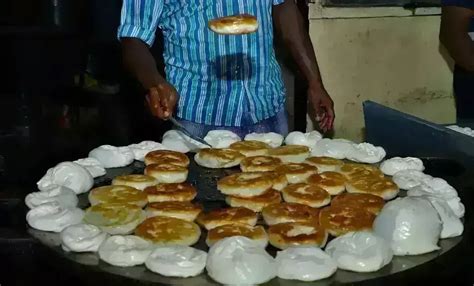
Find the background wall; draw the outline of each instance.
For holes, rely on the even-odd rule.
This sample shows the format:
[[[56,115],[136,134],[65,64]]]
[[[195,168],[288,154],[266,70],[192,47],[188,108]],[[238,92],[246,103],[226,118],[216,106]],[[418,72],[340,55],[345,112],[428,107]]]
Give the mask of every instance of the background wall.
[[[455,109],[452,91],[452,64],[439,44],[438,36],[440,19],[439,15],[414,15],[409,11],[399,8],[323,8],[316,4],[312,4],[310,16],[310,33],[318,58],[324,82],[335,103],[337,116],[335,127],[335,137],[343,137],[360,142],[364,138],[362,102],[369,99],[437,123],[453,123],[455,119]],[[435,14],[440,11],[421,10],[419,14]],[[310,121],[307,128],[313,128]]]

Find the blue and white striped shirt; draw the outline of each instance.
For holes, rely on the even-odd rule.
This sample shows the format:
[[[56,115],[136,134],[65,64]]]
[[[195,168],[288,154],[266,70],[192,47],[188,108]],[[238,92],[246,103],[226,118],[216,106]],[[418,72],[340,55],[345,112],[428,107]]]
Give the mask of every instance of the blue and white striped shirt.
[[[164,55],[167,79],[177,90],[180,96],[177,109],[177,117],[186,120],[202,124],[218,126],[243,126],[253,124],[273,116],[285,106],[285,92],[280,67],[276,59],[273,44],[272,5],[282,4],[285,0],[123,0],[121,24],[118,30],[118,37],[134,37],[142,40],[150,46],[153,42],[157,26],[162,30],[164,37]],[[214,18],[244,13],[251,14],[257,17],[259,24],[258,32],[252,34],[232,36],[219,35],[209,30],[208,21]]]

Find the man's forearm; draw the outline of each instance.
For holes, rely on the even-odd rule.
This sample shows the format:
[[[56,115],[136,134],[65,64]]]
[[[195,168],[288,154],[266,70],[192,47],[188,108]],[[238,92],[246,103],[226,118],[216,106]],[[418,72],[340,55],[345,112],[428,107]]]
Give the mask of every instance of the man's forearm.
[[[139,39],[133,38],[122,38],[121,42],[122,44],[122,51],[124,63],[126,67],[137,79],[142,85],[147,90],[152,87],[153,87],[166,80],[159,73],[154,59],[146,44]]]
[[[473,10],[457,7],[444,7],[443,10],[440,34],[440,39],[442,43],[450,53],[451,57],[455,60],[456,64],[469,71],[474,72],[474,43],[468,34],[468,29],[471,19],[474,15]]]
[[[323,86],[313,46],[304,25],[304,21],[302,16],[293,0],[286,0],[285,3],[273,7],[273,14],[274,26],[276,31],[284,41],[298,67],[308,81],[310,85],[318,85],[323,88]]]

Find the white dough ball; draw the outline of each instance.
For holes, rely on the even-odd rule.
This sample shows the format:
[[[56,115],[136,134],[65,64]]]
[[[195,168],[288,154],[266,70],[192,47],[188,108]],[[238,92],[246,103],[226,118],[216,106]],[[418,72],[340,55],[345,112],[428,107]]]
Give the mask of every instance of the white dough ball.
[[[226,130],[212,130],[207,133],[207,134],[203,139],[210,145],[214,148],[227,148],[232,144],[236,142],[241,141],[241,138],[236,134],[230,131]]]
[[[97,252],[99,248],[103,241],[107,238],[107,234],[101,231],[98,227],[93,225],[80,223],[66,227],[61,233],[60,236],[62,242],[62,246],[63,250],[67,251],[78,252]]]
[[[390,159],[386,160],[381,163],[380,168],[383,173],[387,175],[392,176],[398,172],[405,170],[409,170],[424,171],[425,168],[423,162],[419,158],[409,157],[403,158],[399,157],[395,157]]]
[[[46,203],[56,203],[63,207],[68,208],[75,208],[78,203],[78,198],[75,192],[71,189],[67,187],[56,185],[51,185],[49,189],[44,191],[29,193],[25,198],[25,204],[31,209],[32,209]]]
[[[136,144],[132,144],[128,146],[133,153],[134,155],[134,159],[143,162],[146,154],[152,151],[161,150],[167,149],[166,148],[166,147],[160,143],[152,141],[143,141],[141,142]]]
[[[343,139],[330,139],[324,138],[317,142],[311,153],[312,156],[321,157],[328,157],[338,159],[345,159],[350,152],[352,151],[354,144],[353,142]]]
[[[195,152],[201,149],[205,148],[209,148],[209,147],[193,139],[179,131],[175,130],[168,130],[163,136],[162,144],[166,147],[166,149],[178,152],[184,153],[191,152],[189,151]]]
[[[132,151],[129,147],[125,146],[121,147],[117,147],[109,145],[103,145],[94,149],[89,152],[89,156],[96,159],[106,168],[114,168],[127,166],[133,162],[135,157]]]
[[[33,228],[41,231],[60,232],[67,227],[71,225],[77,224],[81,222],[84,216],[84,211],[78,208],[65,208],[61,206],[57,203],[46,203],[32,209],[27,213],[26,218],[27,223]]]
[[[322,135],[317,131],[312,131],[307,133],[303,133],[299,131],[294,131],[289,133],[285,139],[285,144],[288,145],[301,145],[309,147],[311,150],[315,148],[317,142],[321,140],[322,139]]]
[[[300,246],[302,247],[291,247],[277,253],[275,260],[278,268],[278,277],[284,279],[306,281],[314,281],[327,278],[333,275],[337,270],[337,266],[336,261],[323,251],[316,247]]]
[[[245,136],[244,140],[247,141],[258,141],[263,142],[269,145],[273,148],[275,148],[281,146],[283,142],[284,138],[282,135],[274,132],[270,132],[268,133],[250,133]]]
[[[158,247],[149,256],[145,263],[146,267],[151,271],[167,277],[183,277],[183,278],[196,276],[202,273],[206,265],[207,253],[203,251],[187,246],[170,246],[168,247]]]
[[[395,183],[397,184],[400,189],[409,190],[421,184],[421,183],[431,179],[433,178],[429,175],[423,173],[423,172],[415,170],[403,170],[394,174],[392,178]]]
[[[388,202],[383,208],[375,220],[373,226],[374,233],[389,242],[395,255],[401,256],[406,255],[415,255],[427,253],[439,249],[438,242],[442,228],[442,224],[440,219],[436,210],[427,199],[416,197],[405,197]]]
[[[235,236],[220,240],[213,245],[209,251],[206,266],[207,271],[210,277],[219,283],[229,285],[244,285],[261,284],[267,282],[276,276],[276,265],[274,259],[263,249],[259,243],[245,237],[239,236]]]
[[[373,145],[369,143],[361,143],[359,144],[355,144],[351,150],[346,154],[346,158],[352,161],[356,162],[373,164],[382,161],[386,155],[386,151],[382,147],[378,147]]]
[[[106,171],[104,167],[97,159],[89,157],[81,159],[79,159],[73,162],[80,165],[86,169],[91,175],[94,179],[95,178],[102,176],[106,174]]]
[[[392,261],[393,252],[389,244],[382,238],[377,236],[371,232],[362,231],[360,232],[350,232],[342,236],[336,238],[329,242],[325,250],[336,261],[339,268],[342,269],[357,272],[373,272],[377,271]]]
[[[153,245],[149,242],[137,236],[131,235],[122,236],[116,235],[108,238],[101,244],[98,251],[100,259],[101,259],[110,264],[115,266],[126,267],[134,266],[144,264],[153,249]]]
[[[92,188],[94,181],[90,173],[83,167],[78,164],[71,162],[63,162],[52,168],[48,169],[47,173],[37,182],[38,189],[42,191],[48,191],[52,188],[56,188],[57,185],[66,187],[73,190],[77,194],[88,192]]]

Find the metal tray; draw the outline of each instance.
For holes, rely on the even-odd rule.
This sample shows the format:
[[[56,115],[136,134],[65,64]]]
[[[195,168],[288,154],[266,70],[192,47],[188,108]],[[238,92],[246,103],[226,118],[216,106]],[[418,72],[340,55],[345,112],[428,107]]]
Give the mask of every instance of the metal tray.
[[[139,266],[123,268],[110,265],[100,260],[96,253],[72,253],[64,252],[61,248],[59,234],[45,232],[29,229],[29,233],[45,247],[47,255],[53,255],[65,264],[61,267],[68,267],[81,273],[85,271],[102,272],[123,278],[127,278],[138,284],[185,285],[218,285],[204,273],[196,277],[183,279],[165,277],[151,272],[143,266]],[[440,240],[441,249],[437,251],[423,255],[413,256],[394,256],[392,262],[379,271],[372,273],[358,273],[339,270],[330,278],[312,283],[312,285],[325,285],[360,282],[394,275],[401,272],[406,271],[436,259],[454,249],[461,241],[466,240],[465,235],[455,238]],[[216,190],[216,183],[219,178],[239,171],[238,169],[218,170],[207,169],[197,166],[192,159],[188,180],[198,188],[198,194],[195,200],[203,204],[205,211],[226,206],[223,195]],[[105,176],[96,179],[96,186],[109,184],[114,176],[143,172],[144,165],[140,162],[135,162],[131,165],[123,168],[109,169]],[[266,285],[298,285],[304,283],[295,281],[274,278]],[[205,243],[206,232],[204,231],[195,247],[207,251],[208,249]],[[437,165],[445,166],[445,163],[437,163],[430,159],[425,161],[434,171],[438,169]],[[88,206],[87,195],[80,195],[80,208],[84,208]],[[275,255],[277,250],[273,246],[268,246],[267,250],[271,255]]]

